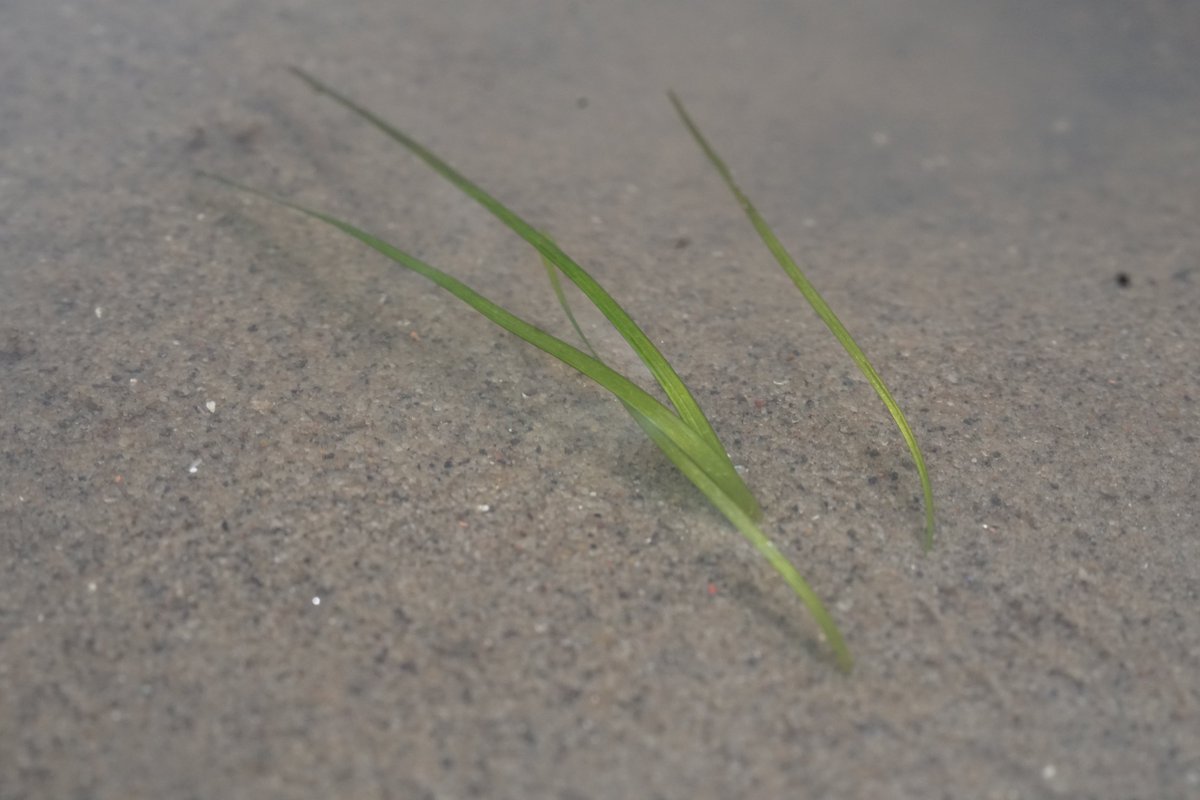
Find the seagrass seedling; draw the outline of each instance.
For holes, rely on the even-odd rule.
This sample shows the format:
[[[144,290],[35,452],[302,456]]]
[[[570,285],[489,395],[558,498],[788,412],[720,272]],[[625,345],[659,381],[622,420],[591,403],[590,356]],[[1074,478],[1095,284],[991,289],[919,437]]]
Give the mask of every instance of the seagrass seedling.
[[[708,420],[684,382],[643,331],[603,287],[546,235],[480,188],[423,145],[382,118],[303,71],[293,67],[292,72],[317,92],[328,96],[390,137],[487,210],[539,252],[554,292],[587,352],[516,316],[443,271],[345,221],[212,174],[205,176],[316,218],[380,252],[400,266],[424,276],[501,327],[569,365],[615,395],[653,442],[770,563],[805,605],[829,643],[838,666],[848,672],[853,662],[839,629],[815,592],[760,527],[761,510]],[[925,511],[924,548],[931,547],[935,528],[932,489],[925,462],[909,423],[876,370],[737,184],[730,171],[700,131],[676,95],[669,92],[670,101],[699,147],[737,200],[778,263],[855,362],[887,407],[909,448],[921,481]],[[571,311],[561,285],[560,273],[577,286],[632,348],[664,391],[669,403],[664,404],[627,377],[607,365],[592,348]]]

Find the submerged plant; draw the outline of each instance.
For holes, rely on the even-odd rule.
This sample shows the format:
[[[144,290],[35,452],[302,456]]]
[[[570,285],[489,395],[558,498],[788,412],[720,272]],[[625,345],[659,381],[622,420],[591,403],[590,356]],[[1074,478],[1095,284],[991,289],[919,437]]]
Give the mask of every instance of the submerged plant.
[[[926,551],[932,548],[935,528],[933,493],[931,483],[923,455],[907,420],[885,384],[864,353],[829,306],[806,277],[752,203],[735,182],[730,170],[701,133],[675,93],[668,92],[669,99],[686,127],[739,203],[761,238],[777,261],[818,315],[858,366],[887,408],[906,442],[918,472],[923,492],[926,522],[923,544]]]
[[[611,295],[547,235],[539,231],[414,139],[305,72],[293,67],[291,71],[317,92],[329,96],[395,140],[504,223],[539,252],[554,292],[588,352],[581,350],[504,309],[439,269],[344,221],[216,175],[207,177],[295,210],[333,226],[412,271],[421,274],[508,331],[566,363],[614,394],[656,445],[769,562],[805,605],[828,641],[839,667],[848,672],[853,662],[840,631],[815,592],[757,524],[762,511],[694,397],[666,359]],[[730,188],[777,260],[854,359],[891,412],[912,453],[922,481],[926,510],[926,548],[933,540],[932,494],[923,458],[904,416],[862,351],[802,273],[737,185],[726,167],[700,133],[674,93],[669,97],[694,138]],[[591,346],[570,309],[559,278],[559,272],[580,289],[639,356],[669,399],[669,407],[602,361]]]

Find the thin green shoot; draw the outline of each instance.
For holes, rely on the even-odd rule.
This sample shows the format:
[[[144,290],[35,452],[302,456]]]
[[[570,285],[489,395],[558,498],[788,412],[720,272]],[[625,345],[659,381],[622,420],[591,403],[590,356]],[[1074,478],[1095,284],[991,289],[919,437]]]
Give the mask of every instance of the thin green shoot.
[[[334,227],[374,249],[403,267],[427,278],[501,327],[567,364],[605,388],[620,400],[647,434],[663,452],[768,561],[792,589],[814,618],[833,651],[838,668],[848,672],[852,666],[852,659],[839,630],[819,598],[790,562],[758,527],[740,499],[733,497],[713,475],[721,475],[720,459],[708,440],[672,410],[634,383],[599,360],[509,312],[454,278],[419,259],[344,221],[216,175],[200,173],[206,177],[300,212]],[[559,286],[558,292],[565,308],[565,299]]]
[[[548,280],[559,303],[574,330],[588,351],[598,360],[602,360],[581,327],[572,311],[560,280],[558,271],[554,265],[543,256],[542,261],[545,268]]]
[[[925,460],[909,423],[882,379],[844,325],[800,269],[758,211],[734,180],[731,171],[702,134],[674,92],[667,92],[670,100],[687,129],[737,200],[771,253],[811,306],[851,357],[886,406],[906,443],[918,471],[923,492],[926,522],[923,543],[926,552],[933,546],[935,527],[933,492]]]
[[[755,521],[761,517],[761,511],[751,492],[745,485],[708,420],[681,378],[642,330],[603,288],[547,235],[534,227],[464,176],[422,144],[380,117],[302,70],[292,67],[291,71],[315,91],[331,98],[375,127],[410,151],[436,172],[482,206],[536,249],[547,262],[559,270],[580,289],[630,345],[651,372],[684,422],[695,430],[714,452],[721,466],[708,473]]]

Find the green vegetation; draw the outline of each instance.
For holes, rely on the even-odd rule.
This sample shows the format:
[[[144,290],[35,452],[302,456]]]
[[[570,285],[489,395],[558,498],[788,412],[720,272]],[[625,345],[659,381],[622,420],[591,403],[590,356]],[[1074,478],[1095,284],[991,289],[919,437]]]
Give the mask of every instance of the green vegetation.
[[[669,98],[686,127],[739,203],[769,250],[806,299],[858,366],[889,411],[907,444],[919,474],[923,491],[926,520],[924,546],[927,551],[932,548],[935,528],[932,486],[923,455],[907,420],[885,384],[848,331],[797,265],[751,202],[735,182],[729,169],[701,133],[675,94],[669,91]]]
[[[802,601],[829,642],[839,668],[848,672],[853,662],[839,630],[815,592],[757,524],[762,512],[691,392],[658,349],[616,301],[590,274],[571,259],[557,244],[415,140],[371,112],[301,70],[291,70],[317,92],[329,96],[394,139],[504,223],[539,252],[557,298],[589,354],[505,310],[446,273],[347,222],[212,174],[208,177],[308,215],[338,229],[374,249],[408,270],[421,274],[503,328],[578,370],[615,395],[654,443],[768,561]],[[671,94],[671,100],[689,130],[743,207],[774,256],[862,370],[892,414],[910,448],[923,484],[927,516],[926,547],[933,541],[932,493],[924,461],[904,416],[870,363],[734,182],[728,170],[688,116],[678,98]],[[582,291],[634,350],[661,387],[669,401],[668,406],[602,361],[591,347],[569,308],[560,280],[560,273]]]

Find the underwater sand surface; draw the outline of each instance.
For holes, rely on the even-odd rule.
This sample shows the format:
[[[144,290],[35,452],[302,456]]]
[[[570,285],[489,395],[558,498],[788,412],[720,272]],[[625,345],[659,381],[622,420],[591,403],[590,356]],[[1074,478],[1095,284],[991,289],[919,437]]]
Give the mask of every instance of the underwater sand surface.
[[[1200,343],[1200,8],[1185,3],[1061,2],[507,2],[14,0],[0,12],[0,798],[372,798],[1039,797],[1184,798],[1200,796]],[[857,661],[844,677],[791,591],[600,389],[337,232],[194,177],[213,169],[362,224],[565,337],[571,335],[534,252],[422,164],[287,74],[295,63],[379,110],[554,237],[640,321],[692,387],[764,507],[764,526],[829,605]],[[919,485],[903,441],[867,383],[782,274],[670,109],[665,90],[676,90],[741,183],[886,378],[923,444],[938,501],[938,545],[922,554]],[[637,373],[636,359],[580,305],[582,325],[616,367]]]

